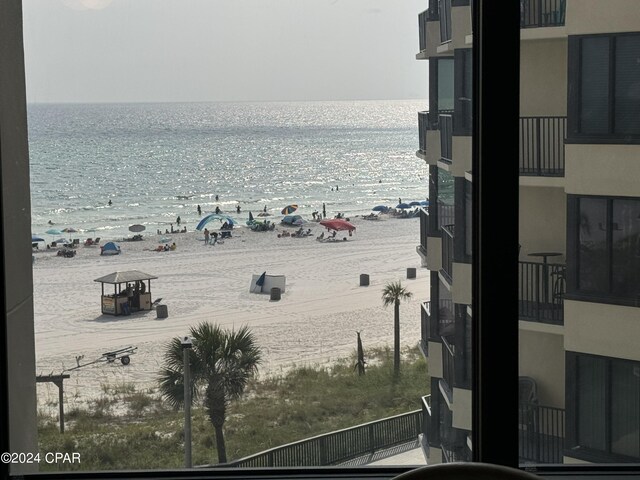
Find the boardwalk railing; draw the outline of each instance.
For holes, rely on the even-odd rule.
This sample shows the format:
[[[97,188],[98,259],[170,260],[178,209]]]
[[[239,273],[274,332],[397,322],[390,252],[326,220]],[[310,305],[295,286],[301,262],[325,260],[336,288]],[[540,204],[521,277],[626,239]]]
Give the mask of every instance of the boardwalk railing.
[[[416,410],[411,412],[329,433],[281,446],[240,459],[221,466],[230,467],[287,467],[335,465],[400,444],[416,440],[422,429],[423,425],[422,410]]]

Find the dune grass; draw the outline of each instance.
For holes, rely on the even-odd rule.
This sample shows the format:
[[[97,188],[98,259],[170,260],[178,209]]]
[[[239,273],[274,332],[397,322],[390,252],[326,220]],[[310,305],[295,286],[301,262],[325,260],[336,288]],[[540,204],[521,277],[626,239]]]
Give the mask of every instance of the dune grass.
[[[357,376],[354,358],[343,359],[328,367],[295,367],[280,375],[252,380],[241,400],[231,404],[225,426],[227,453],[230,461],[267,449],[320,434],[419,409],[420,397],[428,392],[429,384],[426,364],[417,347],[404,350],[400,379],[394,383],[392,353],[388,348],[365,351],[368,363],[365,376]],[[40,452],[80,452],[81,464],[60,464],[61,470],[160,469],[181,468],[184,464],[183,412],[171,409],[157,393],[138,391],[128,384],[125,388],[104,386],[102,395],[87,409],[72,409],[66,413],[66,433],[60,435],[56,418],[42,416],[38,418]],[[194,405],[192,412],[192,447],[193,465],[208,465],[217,463],[213,428],[200,405]],[[57,465],[41,465],[41,470],[58,470]]]

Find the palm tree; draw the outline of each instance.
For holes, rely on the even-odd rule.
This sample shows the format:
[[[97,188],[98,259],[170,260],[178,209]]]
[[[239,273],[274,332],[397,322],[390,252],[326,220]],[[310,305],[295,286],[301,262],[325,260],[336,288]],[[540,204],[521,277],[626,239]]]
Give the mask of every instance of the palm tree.
[[[394,377],[398,378],[400,367],[400,304],[401,300],[408,300],[414,295],[402,286],[400,281],[387,284],[383,290],[382,300],[385,307],[392,304],[394,305]]]
[[[237,331],[223,329],[217,325],[205,322],[189,329],[193,342],[193,347],[189,353],[189,361],[192,384],[191,397],[193,401],[202,400],[211,423],[215,430],[218,463],[227,463],[223,427],[229,402],[238,399],[242,394],[251,376],[255,374],[261,359],[261,350],[256,344],[253,334],[246,326]],[[184,402],[184,376],[183,353],[180,338],[174,338],[167,344],[164,356],[164,364],[159,376],[160,392],[174,408],[181,407]]]

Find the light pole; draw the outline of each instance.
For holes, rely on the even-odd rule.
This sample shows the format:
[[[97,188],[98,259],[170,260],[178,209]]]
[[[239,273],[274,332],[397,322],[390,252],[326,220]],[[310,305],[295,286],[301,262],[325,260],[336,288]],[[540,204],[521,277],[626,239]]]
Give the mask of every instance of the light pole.
[[[181,339],[181,342],[183,355],[184,375],[184,410],[185,414],[184,431],[185,453],[185,468],[192,468],[191,442],[191,391],[190,368],[189,353],[193,345],[193,341],[190,337],[186,336]]]

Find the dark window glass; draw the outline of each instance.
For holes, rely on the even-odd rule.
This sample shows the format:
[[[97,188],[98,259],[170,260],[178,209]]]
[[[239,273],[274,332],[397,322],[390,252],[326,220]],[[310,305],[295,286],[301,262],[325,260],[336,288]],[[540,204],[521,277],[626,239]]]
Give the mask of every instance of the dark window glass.
[[[611,383],[611,453],[637,457],[640,456],[640,367],[629,362],[617,362],[613,361],[611,371],[612,376]]]
[[[581,355],[578,359],[577,405],[578,433],[577,439],[580,446],[597,450],[606,450],[605,422],[605,395],[606,365],[603,359]]]
[[[607,242],[607,204],[606,199],[581,198],[579,202],[579,224],[578,231],[579,241],[578,264],[578,289],[587,292],[608,292],[608,267]]]
[[[627,35],[616,38],[615,53],[615,120],[614,129],[616,133],[627,134],[640,134],[640,93],[640,35]]]
[[[438,107],[439,111],[448,110],[454,110],[454,63],[453,59],[447,58],[447,59],[438,59]]]
[[[446,337],[452,336],[455,332],[455,318],[454,307],[450,290],[447,287],[440,279],[439,284],[438,316],[439,328],[439,335]]]
[[[612,292],[630,299],[640,294],[640,285],[638,285],[638,272],[640,272],[640,202],[636,200],[621,200],[615,199],[613,203],[613,209],[611,229],[612,233]]]
[[[581,106],[580,118],[581,122],[581,133],[590,134],[605,134],[609,132],[609,38],[605,37],[583,38],[581,45],[581,96],[580,100]]]

